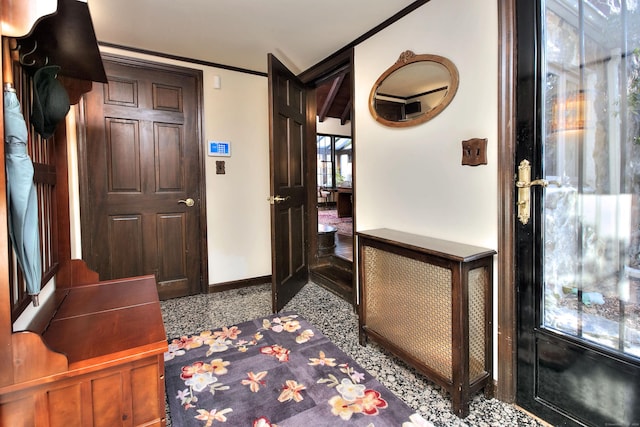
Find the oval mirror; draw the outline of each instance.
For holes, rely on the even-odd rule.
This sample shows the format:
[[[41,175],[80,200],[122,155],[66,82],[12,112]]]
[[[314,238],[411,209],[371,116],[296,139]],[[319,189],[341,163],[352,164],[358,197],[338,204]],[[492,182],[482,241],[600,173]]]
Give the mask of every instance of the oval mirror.
[[[457,69],[451,61],[441,56],[427,54],[417,55],[410,51],[404,51],[397,62],[383,73],[378,79],[371,90],[369,101],[370,112],[377,121],[385,125],[395,127],[403,127],[412,126],[426,122],[437,115],[451,102],[458,88],[459,78]]]

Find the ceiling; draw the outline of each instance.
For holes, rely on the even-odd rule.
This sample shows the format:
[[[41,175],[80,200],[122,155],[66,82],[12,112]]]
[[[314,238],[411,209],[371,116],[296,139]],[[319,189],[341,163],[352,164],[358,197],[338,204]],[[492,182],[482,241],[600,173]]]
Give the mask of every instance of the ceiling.
[[[298,74],[316,65],[409,7],[416,7],[428,1],[403,0],[385,1],[356,0],[148,0],[87,0],[98,42],[196,60],[228,67],[260,73],[267,73],[267,54],[272,53],[292,71]],[[341,79],[341,84],[335,87],[333,78],[317,89],[318,115],[346,120],[345,111],[350,112],[351,76],[338,73],[334,79]]]
[[[98,41],[141,49],[267,73],[267,53],[273,53],[296,74],[308,69],[415,2],[411,0],[377,1],[364,0],[133,0],[87,0]]]

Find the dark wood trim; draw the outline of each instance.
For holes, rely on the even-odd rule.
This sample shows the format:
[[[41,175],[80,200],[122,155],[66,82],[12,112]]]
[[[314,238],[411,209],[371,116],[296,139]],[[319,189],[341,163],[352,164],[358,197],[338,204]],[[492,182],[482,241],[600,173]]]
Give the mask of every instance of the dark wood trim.
[[[357,161],[356,124],[356,120],[353,99],[353,92],[356,83],[355,74],[355,52],[352,48],[349,52],[349,60],[348,65],[351,81],[352,95],[349,107],[350,108],[351,126],[352,154],[352,225],[353,229],[352,238],[353,255],[352,272],[352,293],[353,297],[352,302],[353,307],[357,310],[359,304],[358,295],[358,266],[356,230],[357,230],[357,190]]]
[[[332,57],[319,64],[312,67],[299,74],[298,77],[303,83],[317,85],[332,77],[345,72],[350,66],[350,62],[353,55],[353,48],[350,49]]]
[[[330,107],[334,101],[344,80],[344,74],[341,74],[334,80],[327,96],[323,104],[318,112],[318,118],[321,123],[325,120]]]
[[[88,176],[89,166],[87,159],[86,149],[87,145],[85,128],[86,130],[87,116],[85,97],[81,97],[79,101],[76,116],[77,129],[83,129],[82,131],[78,131],[76,136],[78,171],[78,179],[80,180],[84,177]],[[90,212],[90,207],[87,202],[90,196],[89,191],[86,185],[79,185],[78,203],[80,214],[80,218],[86,218],[87,212]],[[92,240],[89,233],[84,231],[83,222],[81,219],[80,229],[81,227],[81,259],[87,259],[89,254],[93,253],[93,247]]]
[[[248,287],[260,285],[264,285],[271,284],[272,278],[271,274],[264,276],[221,283],[208,285],[208,293],[214,293]]]
[[[56,172],[57,173],[56,180],[55,195],[57,219],[56,224],[58,260],[59,262],[59,269],[56,275],[56,288],[60,289],[65,288],[71,285],[70,274],[71,250],[71,241],[70,234],[71,226],[70,221],[68,167],[68,139],[66,123],[65,126],[58,126],[56,130],[54,143]]]
[[[308,267],[310,271],[319,265],[318,240],[318,226],[317,203],[318,198],[317,169],[317,125],[316,121],[317,113],[317,103],[316,92],[314,88],[308,87],[306,91],[307,107],[306,129],[305,178],[307,183],[307,218],[306,222],[307,226],[308,244],[307,253]]]
[[[175,55],[154,51],[147,50],[106,42],[99,42],[98,45],[142,54],[150,55],[163,58],[201,65],[203,66],[219,68],[242,73],[267,77],[267,73],[258,71],[241,68],[207,61]]]
[[[203,71],[198,70],[197,77],[197,92],[198,116],[197,120],[198,132],[198,139],[200,148],[199,153],[199,159],[200,177],[199,181],[200,209],[200,251],[201,256],[200,267],[201,274],[200,277],[200,292],[204,293],[208,292],[208,285],[209,281],[208,270],[208,262],[209,258],[208,247],[208,234],[206,202],[207,191],[206,184],[206,164],[207,156],[203,154],[206,143],[205,135],[204,106]]]
[[[498,119],[498,186],[499,190],[498,199],[498,298],[497,302],[498,312],[498,345],[497,390],[496,397],[500,400],[511,403],[515,401],[516,387],[516,297],[514,251],[515,216],[514,209],[515,127],[515,86],[516,82],[515,63],[515,0],[498,1],[499,32]]]

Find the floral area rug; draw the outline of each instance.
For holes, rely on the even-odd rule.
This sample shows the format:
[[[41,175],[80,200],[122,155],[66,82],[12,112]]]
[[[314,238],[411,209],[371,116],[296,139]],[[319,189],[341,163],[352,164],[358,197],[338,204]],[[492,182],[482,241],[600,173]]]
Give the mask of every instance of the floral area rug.
[[[165,355],[165,379],[172,426],[212,426],[216,425],[274,427],[293,426],[297,427],[314,426],[419,427],[432,425],[395,396],[299,315],[292,313],[280,314],[169,341],[169,350]]]
[[[318,212],[318,223],[328,225],[335,226],[337,229],[337,233],[350,236],[353,234],[353,222],[352,217],[348,217],[338,218],[336,209],[324,210],[320,209]]]

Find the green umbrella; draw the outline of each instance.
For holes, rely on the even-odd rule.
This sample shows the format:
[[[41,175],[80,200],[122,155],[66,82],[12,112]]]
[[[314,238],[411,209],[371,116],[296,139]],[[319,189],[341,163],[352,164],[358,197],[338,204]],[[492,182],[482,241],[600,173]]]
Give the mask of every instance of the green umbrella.
[[[42,274],[41,263],[41,255],[39,239],[38,212],[36,189],[33,181],[34,169],[28,154],[26,144],[28,136],[26,124],[20,108],[20,104],[14,90],[10,87],[5,86],[4,95],[5,158],[7,178],[7,197],[9,205],[9,231],[14,250],[26,282],[28,294],[32,296],[33,305],[38,306],[38,295],[40,291]]]

